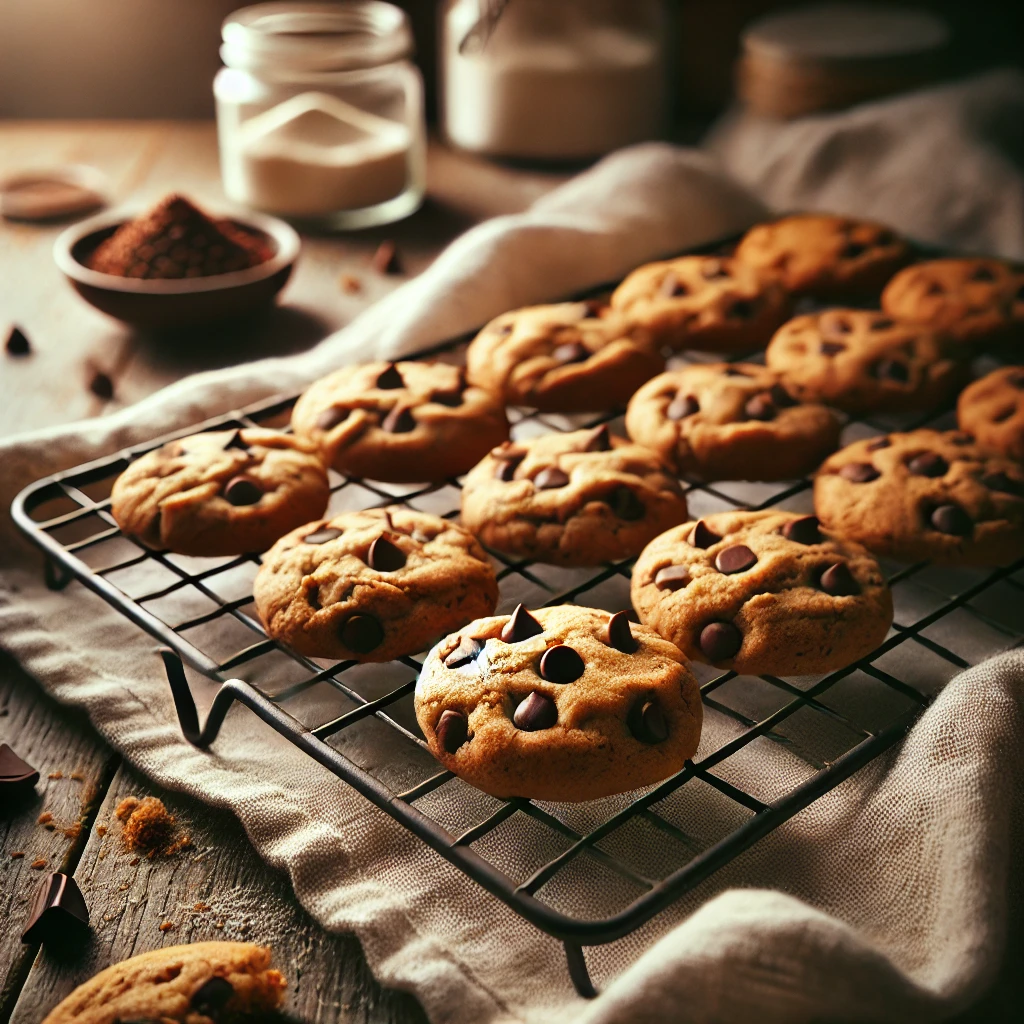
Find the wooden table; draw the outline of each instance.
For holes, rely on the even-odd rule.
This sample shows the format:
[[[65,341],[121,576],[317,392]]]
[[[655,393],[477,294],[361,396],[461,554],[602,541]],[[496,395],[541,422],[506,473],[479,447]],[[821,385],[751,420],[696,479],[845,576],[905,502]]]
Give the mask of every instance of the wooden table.
[[[151,948],[212,939],[237,938],[270,943],[290,982],[287,1009],[302,1021],[424,1021],[420,1006],[407,994],[383,990],[371,976],[355,937],[327,935],[297,904],[286,878],[260,861],[234,817],[183,796],[162,791],[124,765],[83,717],[50,701],[12,659],[0,652],[0,741],[6,741],[42,772],[35,801],[12,816],[0,816],[0,1005],[0,1023],[35,1024],[73,987],[105,966]],[[242,337],[227,330],[222,347],[172,348],[94,312],[64,282],[49,253],[61,227],[0,222],[0,336],[17,323],[30,338],[34,354],[23,359],[0,357],[0,436],[93,416],[130,403],[191,372],[310,346],[427,265],[454,236],[486,217],[522,209],[566,176],[501,168],[431,145],[428,164],[429,198],[421,211],[401,224],[354,234],[305,237],[303,256],[276,312]],[[175,190],[215,206],[221,201],[214,127],[207,123],[0,123],[0,174],[70,162],[90,163],[109,175],[114,202],[145,202]],[[43,873],[54,869],[74,874],[88,899],[93,927],[91,940],[79,957],[67,961],[20,942],[21,927]],[[140,859],[122,849],[113,810],[128,795],[157,795],[163,800],[193,841],[193,848],[170,858]],[[383,238],[395,240],[406,274],[385,276],[370,269],[369,258]],[[115,397],[104,403],[86,387],[96,369],[110,375]],[[361,281],[357,294],[341,289],[342,274]]]

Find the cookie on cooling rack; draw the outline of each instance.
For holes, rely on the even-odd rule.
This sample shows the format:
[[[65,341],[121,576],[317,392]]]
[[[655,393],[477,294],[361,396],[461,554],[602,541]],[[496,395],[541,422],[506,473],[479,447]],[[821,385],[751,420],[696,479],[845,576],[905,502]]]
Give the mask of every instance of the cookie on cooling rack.
[[[457,524],[430,514],[396,506],[343,513],[328,520],[310,523],[284,537],[264,556],[253,586],[257,610],[269,635],[306,656],[380,662],[421,651],[440,636],[494,610],[499,595],[494,570],[476,539]]]
[[[107,1024],[112,1021],[127,1024],[171,1024],[178,1021],[190,1024],[209,1024],[228,1019],[255,1019],[255,1015],[271,1013],[281,1004],[287,984],[281,973],[271,967],[271,949],[242,942],[203,942],[152,950],[106,968],[81,985],[51,1011],[41,1024]]]
[[[910,257],[910,245],[893,231],[877,223],[840,216],[820,214],[806,214],[786,217],[752,227],[737,245],[735,257],[763,274],[773,276],[791,294],[840,299],[876,293]]]
[[[528,441],[507,443],[492,450],[467,476],[462,491],[462,523],[489,546],[517,557],[554,564],[583,566],[632,557],[655,535],[687,517],[686,501],[671,469],[656,453],[609,433],[606,425],[593,429],[543,435]]]
[[[802,403],[781,384],[777,375],[763,366],[747,363],[692,364],[662,374],[645,384],[630,401],[626,416],[626,429],[633,440],[658,452],[681,472],[709,480],[780,480],[797,478],[811,472],[837,444],[841,425],[835,414],[822,405]]]
[[[348,475],[394,482],[435,481],[462,474],[475,464],[488,450],[508,437],[508,425],[501,401],[481,388],[466,383],[462,369],[442,363],[409,362],[393,363],[378,362],[342,368],[314,383],[300,398],[293,411],[292,424],[296,434],[318,449],[325,463]]]
[[[797,317],[784,324],[771,340],[766,353],[766,365],[778,374],[787,391],[803,401],[829,404],[850,413],[891,412],[933,409],[951,398],[965,375],[964,363],[954,357],[950,345],[925,327],[899,322],[879,311],[852,309],[831,309]]]
[[[1002,566],[1024,555],[1024,469],[1017,463],[989,452],[964,433],[923,429],[858,441],[831,456],[817,472],[814,489],[815,511],[829,532],[863,544],[873,552],[909,563],[928,559],[934,562]]]
[[[640,619],[682,650],[688,657],[746,674],[795,675],[827,672],[844,667],[873,651],[885,639],[893,614],[891,594],[877,562],[864,548],[823,530],[816,518],[782,511],[740,511],[720,513],[673,528],[652,541],[637,560],[632,576],[631,597]]]
[[[611,306],[629,320],[649,330],[659,344],[681,349],[712,351],[739,351],[762,348],[789,313],[790,298],[777,283],[763,276],[749,266],[727,257],[694,255],[645,265],[630,273],[612,295]]]
[[[425,660],[415,691],[416,717],[433,753],[443,765],[471,784],[496,796],[562,801],[586,801],[650,785],[678,772],[697,749],[703,719],[699,688],[678,649],[645,626],[630,623],[625,614],[569,605],[528,611],[520,605],[512,615],[479,619],[438,643]]]
[[[154,548],[199,556],[220,556],[265,550],[286,532],[323,514],[330,496],[326,471],[317,456],[299,440],[276,431],[254,428],[241,429],[202,433],[172,441],[134,461],[115,481],[111,495],[111,512],[123,532]]]
[[[1024,462],[1024,366],[1011,366],[998,369],[975,381],[962,392],[957,403],[958,426],[964,431],[974,436],[981,446],[1020,462]]]
[[[467,352],[467,380],[497,396],[503,404],[531,407],[546,412],[574,412],[605,409],[624,404],[638,387],[665,367],[648,330],[593,302],[576,302],[525,308],[506,313],[491,321],[472,341]]]

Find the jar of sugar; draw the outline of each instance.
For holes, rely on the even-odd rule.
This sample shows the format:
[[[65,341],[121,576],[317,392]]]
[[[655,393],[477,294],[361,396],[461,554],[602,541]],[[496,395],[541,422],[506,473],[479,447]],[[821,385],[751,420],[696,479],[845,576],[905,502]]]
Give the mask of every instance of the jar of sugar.
[[[441,112],[445,137],[458,148],[489,155],[534,160],[578,160],[592,158],[627,144],[662,136],[666,130],[667,98],[665,49],[667,12],[661,0],[449,0],[442,11],[439,62],[443,73]]]
[[[214,82],[223,185],[230,200],[294,220],[335,228],[356,228],[391,222],[411,213],[421,204],[425,189],[425,128],[422,77],[410,58],[414,46],[408,18],[400,8],[380,0],[349,0],[337,3],[274,2],[243,8],[223,22],[221,56],[224,65]]]

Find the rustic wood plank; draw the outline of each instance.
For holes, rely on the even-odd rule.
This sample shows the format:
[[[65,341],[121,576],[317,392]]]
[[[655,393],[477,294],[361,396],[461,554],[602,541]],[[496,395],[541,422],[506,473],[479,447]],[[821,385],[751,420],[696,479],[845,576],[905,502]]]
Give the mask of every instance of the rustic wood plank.
[[[90,909],[93,935],[76,960],[57,962],[45,948],[38,955],[14,1011],[11,1024],[36,1024],[73,988],[104,967],[150,949],[201,941],[233,939],[269,944],[274,950],[275,963],[289,980],[286,1008],[290,1015],[312,1024],[342,1021],[418,1024],[426,1020],[417,1002],[408,994],[382,989],[372,977],[355,937],[327,935],[297,904],[286,878],[260,862],[238,822],[227,812],[206,807],[187,797],[157,789],[130,769],[120,768],[95,819],[107,833],[92,832],[75,873]],[[194,846],[168,857],[142,858],[124,849],[115,809],[127,797],[159,796]]]

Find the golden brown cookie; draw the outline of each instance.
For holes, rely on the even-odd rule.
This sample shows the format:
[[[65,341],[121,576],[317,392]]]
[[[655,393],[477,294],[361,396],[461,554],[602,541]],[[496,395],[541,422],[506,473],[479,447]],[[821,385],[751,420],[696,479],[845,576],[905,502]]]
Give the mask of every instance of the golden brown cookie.
[[[467,472],[488,450],[508,437],[508,425],[501,401],[481,388],[466,384],[461,368],[442,363],[409,362],[393,363],[378,362],[342,368],[314,383],[300,398],[293,411],[292,424],[296,434],[318,448],[325,463],[350,476],[397,482],[437,481]]]
[[[797,478],[811,472],[838,443],[840,424],[836,415],[822,405],[800,403],[779,382],[777,375],[760,365],[715,363],[690,365],[659,375],[641,388],[629,403],[626,416],[626,429],[632,439],[658,452],[681,472],[707,480],[776,480]]]
[[[611,298],[612,307],[629,320],[649,330],[659,344],[675,348],[730,352],[762,348],[790,312],[789,298],[780,286],[742,263],[730,258],[694,255],[645,265],[632,272],[617,288]]]
[[[453,522],[422,512],[396,506],[343,513],[333,518],[310,523],[281,539],[264,557],[253,586],[256,607],[269,635],[307,656],[379,662],[419,652],[445,634],[482,615],[491,614],[497,602],[498,590],[493,568],[473,535]]]
[[[1021,337],[1024,327],[1024,271],[998,259],[974,258],[930,260],[905,268],[890,281],[882,295],[882,308],[893,317],[927,326],[960,342],[976,344],[995,344]]]
[[[594,565],[635,556],[652,537],[687,517],[686,503],[672,469],[655,452],[611,435],[604,426],[595,429],[544,435],[526,442],[510,442],[495,449],[468,474],[462,490],[462,523],[490,547],[521,558],[563,565]]]
[[[960,429],[974,436],[980,446],[1020,462],[1024,462],[1024,366],[1010,366],[998,369],[975,381],[962,392],[957,402],[957,416]]]
[[[491,321],[472,341],[467,352],[467,380],[497,396],[503,404],[526,406],[549,412],[572,412],[603,409],[625,404],[636,388],[664,368],[664,360],[656,351],[649,330],[596,303],[578,302],[525,308],[504,314]]]
[[[772,339],[766,353],[766,365],[778,374],[786,390],[803,401],[825,403],[851,413],[890,412],[933,409],[950,398],[966,374],[963,362],[953,357],[950,345],[922,326],[898,322],[880,311],[849,309],[831,309],[797,317],[784,324]]]
[[[734,256],[762,273],[774,276],[790,293],[836,299],[877,293],[885,283],[910,257],[909,245],[891,230],[879,224],[847,217],[822,214],[805,214],[790,216],[751,228],[739,243]]]
[[[262,551],[299,524],[321,516],[329,500],[328,476],[318,457],[301,441],[280,432],[258,428],[201,433],[172,441],[134,461],[116,480],[111,493],[111,512],[123,532],[152,547],[190,555],[213,556]]]
[[[415,689],[416,716],[433,753],[445,767],[479,788],[496,796],[561,801],[591,800],[653,784],[681,770],[697,748],[703,719],[699,688],[678,649],[645,626],[630,623],[623,612],[616,614],[572,604],[529,611],[519,606],[512,615],[480,619],[442,641],[428,654]]]
[[[42,1024],[128,1024],[147,1021],[156,1024],[210,1024],[229,1019],[252,1019],[255,1015],[270,1013],[281,1004],[286,986],[285,978],[271,966],[271,951],[266,947],[240,942],[205,942],[152,950],[108,967],[78,987],[45,1017]]]
[[[992,455],[966,434],[924,429],[858,441],[829,457],[817,474],[814,490],[815,510],[825,528],[834,534],[864,544],[871,552],[907,562],[930,560],[934,562],[1002,566],[1024,555],[1024,468],[1007,458]]]
[[[670,529],[647,546],[633,569],[631,597],[641,620],[680,648],[688,657],[747,674],[792,675],[823,673],[844,667],[873,651],[885,639],[893,614],[891,594],[876,560],[863,548],[823,531],[816,518],[782,511],[738,511],[720,513]]]

